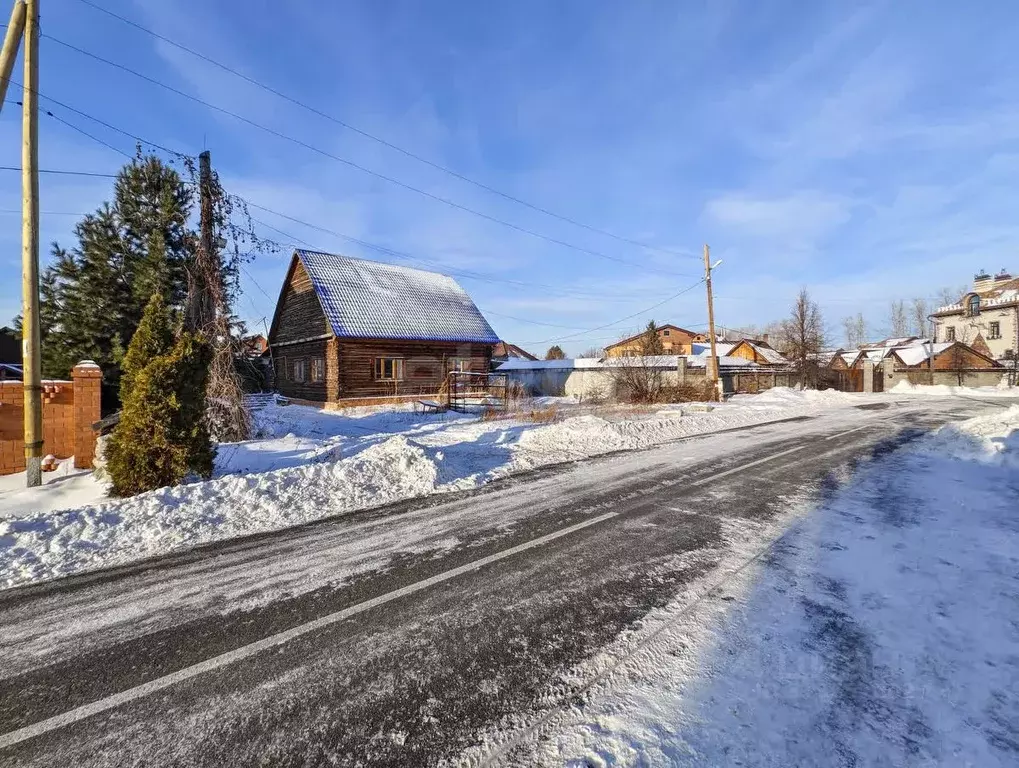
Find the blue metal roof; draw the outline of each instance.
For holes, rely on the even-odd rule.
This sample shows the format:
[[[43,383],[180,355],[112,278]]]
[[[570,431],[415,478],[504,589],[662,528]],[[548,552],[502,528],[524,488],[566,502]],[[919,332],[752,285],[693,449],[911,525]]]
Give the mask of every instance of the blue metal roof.
[[[312,251],[296,250],[296,255],[308,273],[321,305],[335,335],[342,338],[371,338],[469,342],[495,344],[500,340],[467,293],[451,277],[437,273],[389,264]]]

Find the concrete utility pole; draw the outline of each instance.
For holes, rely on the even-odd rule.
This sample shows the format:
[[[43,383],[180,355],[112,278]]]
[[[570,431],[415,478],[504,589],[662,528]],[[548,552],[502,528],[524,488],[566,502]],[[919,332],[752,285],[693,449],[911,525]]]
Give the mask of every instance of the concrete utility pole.
[[[711,276],[712,266],[710,262],[710,253],[709,246],[705,244],[703,250],[705,269],[705,277],[707,292],[707,303],[709,330],[710,354],[709,371],[715,392],[720,396],[718,391],[719,379],[719,363],[717,355],[713,307],[712,282]]]
[[[27,486],[32,487],[41,485],[41,463],[43,451],[41,364],[41,338],[39,312],[39,195],[38,172],[38,92],[39,0],[27,0],[25,30],[23,108],[22,177],[23,211],[22,256],[23,264],[22,286],[23,292],[23,358],[24,434]]]
[[[27,7],[24,0],[15,0],[7,30],[0,53],[0,110],[5,101],[10,79],[24,31]]]

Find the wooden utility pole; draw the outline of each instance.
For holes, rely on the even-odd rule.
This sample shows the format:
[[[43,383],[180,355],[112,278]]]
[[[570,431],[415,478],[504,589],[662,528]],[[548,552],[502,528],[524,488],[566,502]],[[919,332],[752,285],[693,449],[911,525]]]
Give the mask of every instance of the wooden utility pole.
[[[213,265],[214,253],[213,212],[211,158],[210,151],[203,151],[199,156],[200,230],[200,240],[198,252],[190,274],[189,297],[186,315],[186,324],[190,331],[210,332],[217,308],[217,303],[214,297],[219,289],[218,285],[213,285],[213,276],[219,274],[218,268]]]
[[[718,391],[719,377],[719,363],[717,355],[713,307],[712,282],[711,277],[712,266],[710,262],[710,247],[705,243],[703,250],[705,270],[705,278],[707,293],[707,301],[710,348],[710,360],[708,374],[710,375],[716,396],[721,395]]]
[[[24,0],[15,0],[6,34],[3,42],[3,46],[0,50],[0,110],[5,101],[10,79],[24,31],[27,7]]]
[[[22,171],[23,217],[22,247],[23,341],[24,441],[27,483],[29,487],[41,485],[41,463],[43,451],[41,364],[41,339],[39,309],[39,199],[38,170],[38,92],[39,0],[27,0],[24,57]]]

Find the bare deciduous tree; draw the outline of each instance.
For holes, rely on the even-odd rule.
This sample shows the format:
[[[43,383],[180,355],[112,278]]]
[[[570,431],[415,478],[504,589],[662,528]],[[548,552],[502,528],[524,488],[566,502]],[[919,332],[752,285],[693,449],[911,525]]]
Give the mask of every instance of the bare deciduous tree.
[[[906,337],[909,333],[909,323],[904,300],[891,301],[890,312],[890,329],[892,337]]]
[[[969,285],[963,285],[960,287],[942,287],[937,293],[938,307],[950,305],[960,302],[962,297],[966,294],[969,289]]]
[[[605,353],[604,348],[594,347],[592,346],[585,350],[580,354],[580,357],[585,358],[600,358],[604,357]]]
[[[849,349],[855,349],[866,343],[868,333],[867,324],[861,312],[854,316],[849,316],[843,319],[843,324],[847,346]]]
[[[547,350],[545,357],[546,360],[556,360],[565,359],[565,353],[559,345],[553,345]]]
[[[930,322],[928,316],[931,311],[925,298],[914,298],[911,303],[912,331],[915,335],[926,338],[930,335]]]
[[[645,329],[628,349],[619,357],[609,358],[617,397],[635,402],[655,402],[660,399],[664,385],[664,370],[655,358],[664,354],[664,348],[655,321],[650,321]]]
[[[787,355],[795,364],[800,374],[801,382],[806,386],[816,386],[818,378],[818,367],[817,356],[825,346],[826,332],[819,306],[811,299],[807,289],[802,288],[795,301],[789,318],[782,322],[779,338]]]

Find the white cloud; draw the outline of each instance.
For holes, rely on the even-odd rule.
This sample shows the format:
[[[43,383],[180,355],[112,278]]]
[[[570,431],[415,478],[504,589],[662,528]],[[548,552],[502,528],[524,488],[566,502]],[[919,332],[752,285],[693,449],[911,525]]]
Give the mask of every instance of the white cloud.
[[[731,193],[709,200],[705,207],[705,215],[716,223],[729,229],[733,237],[763,238],[772,241],[769,245],[784,244],[797,248],[812,247],[818,240],[849,220],[852,212],[853,201],[817,192],[798,192],[786,196],[770,197],[758,197],[742,193]]]

